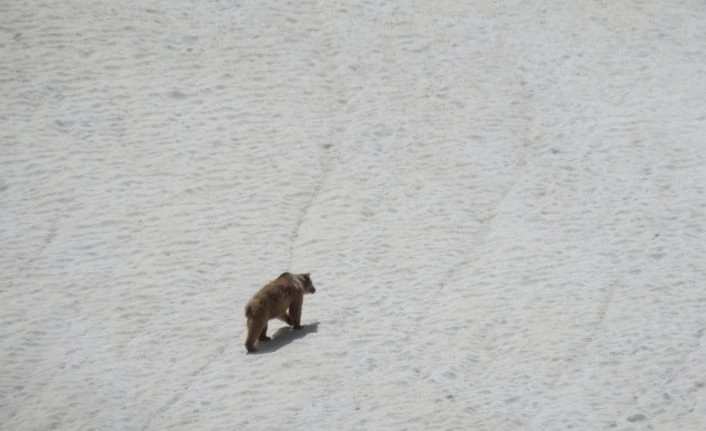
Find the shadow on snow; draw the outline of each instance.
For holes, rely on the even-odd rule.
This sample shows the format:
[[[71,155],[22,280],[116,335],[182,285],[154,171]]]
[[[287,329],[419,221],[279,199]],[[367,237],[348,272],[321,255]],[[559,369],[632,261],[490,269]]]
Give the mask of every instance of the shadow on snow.
[[[269,341],[261,341],[256,344],[256,350],[253,354],[267,353],[276,351],[294,341],[298,339],[302,338],[311,333],[314,333],[318,331],[319,322],[315,322],[310,324],[302,325],[301,329],[295,330],[288,326],[280,327],[271,337],[273,338]]]

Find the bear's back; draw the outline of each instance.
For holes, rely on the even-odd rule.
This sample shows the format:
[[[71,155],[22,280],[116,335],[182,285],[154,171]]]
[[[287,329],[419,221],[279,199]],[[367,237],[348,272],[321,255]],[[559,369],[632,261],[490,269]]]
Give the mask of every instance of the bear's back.
[[[279,277],[264,286],[255,294],[249,302],[248,306],[252,313],[258,315],[265,312],[270,316],[277,316],[283,314],[287,309],[293,300],[299,293],[297,287],[283,277]]]

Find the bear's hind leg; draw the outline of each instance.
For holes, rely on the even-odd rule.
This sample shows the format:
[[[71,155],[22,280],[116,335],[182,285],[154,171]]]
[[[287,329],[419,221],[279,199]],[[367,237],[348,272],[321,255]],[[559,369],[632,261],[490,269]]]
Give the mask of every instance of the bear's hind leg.
[[[245,346],[248,352],[251,353],[256,351],[255,346],[254,348],[255,343],[261,334],[263,329],[267,324],[267,320],[260,318],[255,318],[251,319],[248,319],[247,326],[248,331]]]
[[[269,341],[272,339],[266,335],[268,327],[268,326],[266,323],[260,334],[258,340],[261,341]]]

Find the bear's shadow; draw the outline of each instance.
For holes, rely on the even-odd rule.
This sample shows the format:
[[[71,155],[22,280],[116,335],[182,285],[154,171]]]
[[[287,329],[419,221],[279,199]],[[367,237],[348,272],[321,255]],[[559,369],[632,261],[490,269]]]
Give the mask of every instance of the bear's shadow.
[[[303,325],[300,330],[295,330],[288,326],[284,326],[278,329],[275,333],[271,335],[271,341],[257,342],[255,354],[274,352],[294,341],[294,340],[302,338],[311,333],[314,333],[318,331],[319,322],[312,322],[314,323]]]

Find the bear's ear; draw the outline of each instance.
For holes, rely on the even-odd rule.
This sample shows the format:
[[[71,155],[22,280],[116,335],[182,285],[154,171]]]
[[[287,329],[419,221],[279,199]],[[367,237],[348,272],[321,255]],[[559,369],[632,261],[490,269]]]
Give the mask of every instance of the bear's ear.
[[[280,274],[278,278],[282,278],[289,277],[290,275],[290,273],[288,272],[282,272],[284,273]]]

